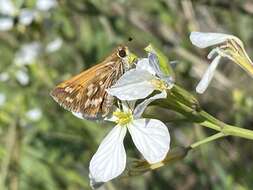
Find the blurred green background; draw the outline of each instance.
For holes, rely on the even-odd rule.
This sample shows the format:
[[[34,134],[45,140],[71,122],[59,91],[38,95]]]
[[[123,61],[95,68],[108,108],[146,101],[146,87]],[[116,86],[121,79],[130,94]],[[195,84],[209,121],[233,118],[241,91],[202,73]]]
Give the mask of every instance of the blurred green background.
[[[246,49],[251,57],[253,50],[253,0],[247,0],[144,0],[72,0],[17,0],[12,1],[12,7],[3,3],[9,0],[0,0],[0,186],[0,190],[8,189],[13,190],[74,190],[89,189],[88,164],[103,137],[111,128],[111,124],[81,120],[59,106],[49,95],[50,90],[58,83],[97,63],[106,56],[119,44],[127,42],[128,37],[132,37],[133,41],[129,45],[131,51],[141,56],[145,56],[143,48],[151,43],[162,50],[171,61],[175,61],[176,82],[193,93],[196,85],[208,64],[206,57],[208,50],[201,50],[192,46],[189,40],[189,31],[218,32],[229,33],[238,36],[245,43]],[[174,189],[179,190],[202,189],[228,190],[233,189],[240,190],[253,189],[253,153],[252,142],[235,138],[226,138],[192,151],[184,160],[144,175],[108,183],[104,188],[110,190],[122,189],[135,190],[155,190]],[[214,79],[205,94],[197,96],[205,110],[227,123],[246,128],[252,129],[253,93],[252,79],[236,65],[224,59],[219,67]],[[211,131],[181,120],[178,114],[158,108],[154,108],[149,111],[158,111],[167,119],[172,141],[171,147],[180,146],[186,146],[211,134]],[[129,138],[124,141],[128,157],[141,158]]]

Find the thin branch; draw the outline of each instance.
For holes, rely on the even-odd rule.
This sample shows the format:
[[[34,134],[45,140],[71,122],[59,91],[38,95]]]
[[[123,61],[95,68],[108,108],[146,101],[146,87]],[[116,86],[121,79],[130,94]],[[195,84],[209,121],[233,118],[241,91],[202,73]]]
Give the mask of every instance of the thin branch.
[[[16,121],[9,126],[9,127],[6,138],[6,154],[3,160],[1,165],[0,180],[0,189],[5,190],[6,188],[6,179],[8,175],[9,171],[10,164],[13,152],[15,145],[16,128],[17,126]]]

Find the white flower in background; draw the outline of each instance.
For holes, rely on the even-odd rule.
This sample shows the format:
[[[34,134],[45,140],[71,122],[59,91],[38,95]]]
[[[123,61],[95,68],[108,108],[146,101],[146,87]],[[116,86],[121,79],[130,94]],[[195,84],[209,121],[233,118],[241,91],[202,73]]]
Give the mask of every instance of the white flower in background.
[[[51,42],[45,47],[43,47],[41,43],[35,41],[30,43],[24,44],[21,47],[17,52],[15,55],[14,59],[14,63],[19,66],[27,65],[35,63],[38,58],[43,52],[52,53],[60,48],[61,48],[63,41],[62,43],[62,39],[58,38],[57,38]]]
[[[34,63],[34,62],[38,57],[42,50],[42,47],[40,43],[38,42],[33,42],[26,44],[22,45],[19,51],[15,54],[14,63],[17,65],[26,65]]]
[[[41,11],[47,11],[57,6],[58,4],[56,0],[37,0],[36,4],[36,8]]]
[[[13,26],[14,25],[13,18],[11,17],[15,16],[16,10],[16,9],[11,0],[0,0],[0,14],[4,16],[0,16],[0,31],[5,31],[10,30]]]
[[[36,12],[31,10],[22,10],[21,9],[20,14],[18,17],[18,24],[23,26],[27,26],[31,24],[32,22],[36,17]],[[7,31],[12,29],[14,25],[14,18],[12,17],[1,17],[0,15],[0,31]]]
[[[30,110],[26,113],[26,117],[31,120],[33,121],[37,121],[41,118],[42,114],[41,110],[39,108],[35,108]]]
[[[195,32],[191,32],[190,37],[192,44],[200,48],[205,48],[207,47],[216,45],[217,47],[211,50],[207,57],[209,59],[213,59],[210,65],[204,74],[201,80],[197,86],[195,90],[199,93],[203,93],[205,91],[213,77],[215,70],[219,63],[221,58],[225,57],[240,65],[240,66],[250,74],[253,75],[253,66],[252,62],[246,52],[243,45],[242,41],[238,38],[232,35],[225,34],[219,33],[209,33]]]
[[[11,16],[14,16],[16,12],[17,11],[15,6],[14,5],[11,0],[0,0],[0,14]]]
[[[7,31],[13,28],[14,23],[12,18],[10,17],[0,17],[0,31]]]
[[[124,147],[123,141],[127,131],[128,130],[136,147],[147,161],[150,163],[154,163],[162,161],[166,156],[169,150],[170,144],[170,137],[169,132],[165,124],[158,120],[154,119],[149,119],[141,118],[142,113],[149,103],[164,96],[165,91],[161,94],[158,94],[144,101],[138,105],[134,109],[134,102],[123,102],[121,106],[123,108],[117,110],[113,112],[113,116],[109,120],[114,122],[117,124],[102,141],[97,151],[91,160],[89,168],[90,172],[91,184],[95,184],[101,182],[106,182],[120,175],[124,171],[126,164],[126,153]]]
[[[19,23],[25,26],[26,26],[30,25],[35,18],[37,13],[35,10],[23,9],[20,11],[19,19]]]
[[[0,31],[7,31],[12,29],[14,25],[14,18],[17,17],[18,19],[18,25],[25,26],[27,26],[31,24],[39,15],[40,11],[48,11],[53,8],[57,6],[57,1],[55,0],[37,0],[36,5],[36,7],[32,9],[26,9],[28,8],[23,9],[19,9],[19,8],[15,6],[11,0],[0,0]]]
[[[139,60],[135,69],[132,69],[128,71],[117,81],[115,85],[114,85],[109,89],[107,91],[110,95],[115,96],[121,100],[134,100],[146,98],[148,96],[154,91],[156,90],[164,92],[165,96],[163,98],[167,97],[166,90],[172,88],[174,84],[172,77],[164,75],[160,69],[157,57],[154,53],[149,53],[148,58],[144,58]]]
[[[0,106],[3,106],[6,100],[6,98],[5,94],[0,92]]]
[[[36,13],[34,10],[24,9],[17,10],[19,9],[9,0],[0,0],[0,14],[4,15],[2,16],[0,16],[0,31],[7,31],[13,28],[14,24],[14,17],[17,16],[18,18],[19,24],[26,26],[31,24],[34,19],[35,19]]]
[[[27,85],[29,82],[29,76],[26,71],[22,70],[18,70],[15,74],[15,76],[18,82],[22,85]]]
[[[0,81],[3,82],[7,81],[9,78],[10,77],[8,73],[7,72],[3,72],[1,73],[0,74]]]
[[[62,47],[63,42],[61,38],[57,37],[59,38],[54,39],[52,42],[48,43],[48,45],[46,47],[46,52],[51,53],[52,53],[58,50]]]

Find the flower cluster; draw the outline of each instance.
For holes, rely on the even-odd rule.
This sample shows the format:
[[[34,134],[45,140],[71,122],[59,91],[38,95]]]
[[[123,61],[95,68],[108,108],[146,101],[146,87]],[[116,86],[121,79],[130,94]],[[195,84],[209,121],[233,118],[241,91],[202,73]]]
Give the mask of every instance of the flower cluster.
[[[30,65],[38,62],[38,58],[42,55],[45,54],[49,54],[53,53],[61,48],[63,43],[62,39],[58,38],[57,38],[45,45],[37,41],[35,41],[21,45],[19,50],[15,53],[15,56],[13,62],[17,67],[18,70],[16,71],[15,76],[17,80],[20,84],[26,86],[29,82],[29,74],[28,76],[26,65]],[[1,76],[8,75],[9,75],[6,71],[5,73],[0,73],[0,82],[2,78]]]
[[[124,171],[126,164],[126,154],[123,141],[128,130],[135,145],[144,158],[150,163],[156,163],[162,161],[166,156],[170,147],[170,137],[168,129],[166,125],[157,119],[152,119],[142,118],[142,115],[146,107],[153,101],[157,99],[166,98],[167,94],[167,89],[171,89],[173,86],[173,81],[171,77],[166,75],[160,70],[158,58],[155,53],[149,53],[148,58],[143,58],[137,61],[135,68],[128,71],[109,89],[106,91],[111,95],[117,97],[118,103],[118,107],[114,109],[113,113],[106,119],[117,124],[107,135],[101,143],[96,153],[92,158],[89,166],[91,183],[93,185],[103,182],[106,182],[120,175]],[[137,100],[141,101],[137,104]]]
[[[51,10],[59,5],[56,0],[36,0],[34,6],[30,7],[22,8],[27,5],[26,2],[21,3],[21,4],[15,1],[7,0],[0,0],[0,31],[8,31],[12,29],[16,29],[13,27],[17,25],[17,29],[21,29],[21,31],[30,25],[35,21],[39,21],[43,18],[50,16]],[[40,55],[46,54],[50,54],[58,50],[62,47],[63,41],[60,37],[56,37],[46,44],[38,41],[34,41],[25,43],[19,46],[19,48],[15,54],[13,62],[17,67],[15,67],[15,77],[17,81],[18,81],[20,85],[27,85],[29,82],[29,75],[25,66],[25,65],[29,65],[37,62]],[[0,73],[0,81],[7,81],[9,78],[9,71]]]
[[[20,8],[14,4],[11,0],[0,0],[0,31],[7,31],[12,29],[15,23],[15,19],[19,20],[18,21],[18,25],[21,26],[26,26],[30,25],[33,21],[40,17],[42,12],[45,12],[57,6],[57,4],[58,4],[56,0],[37,0],[36,3],[35,7],[31,9],[25,8]]]

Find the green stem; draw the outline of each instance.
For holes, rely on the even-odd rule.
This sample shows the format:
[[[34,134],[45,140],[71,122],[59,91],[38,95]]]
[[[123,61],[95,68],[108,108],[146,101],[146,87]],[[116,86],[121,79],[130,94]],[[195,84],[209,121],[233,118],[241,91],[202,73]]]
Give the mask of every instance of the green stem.
[[[170,93],[167,98],[168,99],[161,100],[156,102],[156,104],[162,107],[169,109],[171,109],[185,116],[188,120],[198,124],[201,126],[213,129],[224,134],[225,135],[235,136],[251,140],[253,140],[253,131],[251,130],[229,125],[219,120],[203,110],[199,107],[198,106],[196,110],[196,106],[197,100],[195,100],[191,97],[188,96],[190,95],[179,96],[175,96],[175,91],[174,93]],[[187,103],[187,97],[189,97],[189,101]],[[178,94],[181,91],[177,91]]]
[[[214,130],[219,131],[221,130],[221,126],[220,126],[216,124],[211,123],[211,122],[207,120],[205,121],[204,121],[200,123],[197,123],[201,126],[206,127]]]
[[[208,113],[203,110],[200,110],[198,113],[200,117],[201,117],[213,124],[219,125],[218,126],[218,128],[221,128],[228,124],[226,124],[223,122],[217,119]]]
[[[16,132],[17,126],[16,122],[13,122],[9,127],[7,136],[6,137],[6,155],[3,159],[1,164],[0,177],[0,189],[2,190],[6,190],[7,188],[7,179],[10,172],[10,170],[11,160],[13,155],[13,151],[15,147],[16,139]]]
[[[224,134],[228,135],[235,136],[243,138],[250,140],[253,140],[253,131],[251,130],[246,129],[242,128],[229,125],[226,125],[222,131]]]
[[[224,135],[228,135],[235,136],[251,140],[253,140],[253,131],[251,130],[238,127],[226,124],[220,121],[212,116],[206,112],[202,110],[200,113],[201,116],[205,118],[205,119],[203,122],[197,123],[201,126],[210,128],[214,130],[222,132]]]
[[[226,135],[224,133],[221,132],[217,133],[202,140],[196,142],[189,146],[193,149],[203,144],[205,144],[214,140],[218,139],[222,137],[225,137]]]

